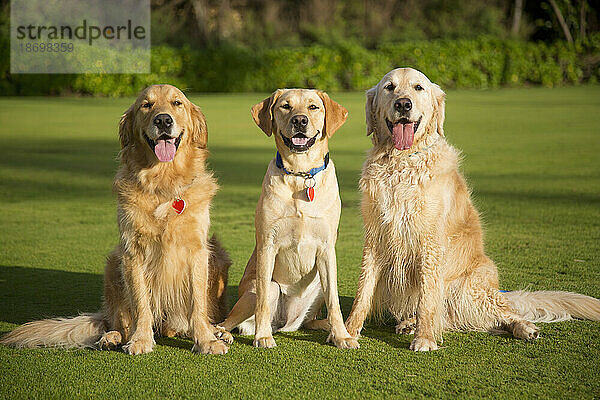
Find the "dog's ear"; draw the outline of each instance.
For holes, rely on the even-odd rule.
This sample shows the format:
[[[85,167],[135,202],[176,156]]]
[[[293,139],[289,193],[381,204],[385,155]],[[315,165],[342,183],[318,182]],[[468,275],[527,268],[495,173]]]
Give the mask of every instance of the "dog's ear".
[[[437,131],[440,136],[445,136],[443,126],[445,118],[445,94],[441,88],[437,84],[432,84],[433,103],[434,107],[433,116],[436,122]]]
[[[190,107],[191,129],[191,138],[194,145],[199,148],[205,149],[207,146],[208,138],[208,134],[205,116],[204,115],[198,106],[190,102],[189,103]]]
[[[134,111],[136,107],[135,103],[129,107],[129,108],[121,117],[119,124],[119,138],[122,149],[132,144],[133,140],[133,135]]]
[[[374,111],[375,109],[375,101],[377,90],[376,86],[369,89],[366,93],[366,97],[365,112],[366,120],[367,136],[371,135],[375,130],[377,125]]]
[[[323,137],[327,136],[328,138],[332,137],[335,132],[344,124],[348,116],[348,110],[342,106],[338,103],[334,101],[329,97],[327,93],[321,91],[317,91],[317,93],[323,102],[325,107],[325,124],[323,129],[324,133]]]
[[[273,107],[277,100],[284,91],[278,88],[271,96],[256,104],[252,107],[251,112],[254,121],[261,129],[267,136],[271,136],[274,129]]]

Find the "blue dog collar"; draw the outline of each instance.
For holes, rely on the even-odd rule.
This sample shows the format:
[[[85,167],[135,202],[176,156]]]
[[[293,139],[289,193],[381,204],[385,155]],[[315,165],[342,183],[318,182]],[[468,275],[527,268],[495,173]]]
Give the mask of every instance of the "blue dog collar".
[[[314,200],[315,196],[315,190],[316,182],[314,176],[318,173],[326,169],[329,163],[329,153],[325,154],[323,165],[312,169],[307,172],[300,172],[290,171],[285,168],[280,154],[281,153],[277,152],[275,161],[278,168],[282,170],[285,174],[289,175],[298,176],[304,178],[305,191],[307,199],[310,203]]]
[[[324,162],[322,166],[318,167],[312,169],[307,172],[296,172],[287,170],[284,166],[281,156],[279,152],[277,152],[275,162],[276,162],[276,166],[287,174],[290,175],[298,176],[306,178],[312,178],[318,173],[326,169],[329,163],[329,153],[326,154],[324,158]]]

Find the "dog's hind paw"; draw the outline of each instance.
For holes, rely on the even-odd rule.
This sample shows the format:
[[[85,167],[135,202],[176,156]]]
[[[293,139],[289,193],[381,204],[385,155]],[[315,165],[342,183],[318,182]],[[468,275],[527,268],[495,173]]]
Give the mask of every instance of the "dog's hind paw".
[[[539,332],[539,328],[534,324],[530,322],[526,321],[519,321],[513,325],[513,336],[520,339],[527,340],[534,340],[540,338]]]
[[[438,348],[437,343],[434,341],[426,338],[420,337],[413,339],[410,346],[410,350],[415,351],[430,351],[437,350]]]
[[[170,328],[165,328],[164,330],[163,328],[162,334],[167,337],[172,338],[176,336],[178,332]]]
[[[215,331],[214,333],[215,337],[223,341],[228,344],[232,344],[234,340],[232,334],[224,329],[223,327],[219,326],[215,326]]]
[[[403,320],[398,323],[395,328],[396,335],[397,334],[414,334],[416,325],[416,321],[415,318],[408,318],[410,319]]]
[[[305,322],[303,326],[308,329],[313,330],[319,330],[330,331],[331,327],[330,323],[327,319],[317,320],[315,320],[317,319]]]
[[[105,332],[102,336],[96,343],[97,348],[101,350],[113,350],[120,345],[122,341],[122,337],[119,331],[110,331],[109,332]]]
[[[261,348],[272,348],[277,346],[275,341],[271,335],[270,337],[256,338],[254,339],[253,343],[254,347]]]

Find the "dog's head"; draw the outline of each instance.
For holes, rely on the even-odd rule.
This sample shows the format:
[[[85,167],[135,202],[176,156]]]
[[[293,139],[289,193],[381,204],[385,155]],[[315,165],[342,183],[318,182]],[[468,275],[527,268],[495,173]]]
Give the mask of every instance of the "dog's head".
[[[436,133],[444,137],[443,127],[445,108],[445,95],[438,85],[434,84],[421,72],[411,68],[398,68],[387,73],[376,86],[367,91],[366,111],[367,135],[374,133],[374,142],[391,142],[397,150],[407,150],[427,136]]]
[[[170,85],[153,85],[143,90],[134,103],[122,116],[119,127],[119,134],[122,149],[133,147],[138,148],[143,147],[148,159],[163,162],[172,162],[181,146],[191,146],[205,148],[207,143],[207,130],[204,116],[198,107],[189,101],[183,93],[175,87]]]
[[[269,136],[274,133],[278,149],[284,149],[293,153],[305,153],[316,143],[328,140],[346,120],[348,113],[346,109],[331,99],[325,92],[309,89],[279,89],[270,96],[252,107],[251,114],[257,125]]]

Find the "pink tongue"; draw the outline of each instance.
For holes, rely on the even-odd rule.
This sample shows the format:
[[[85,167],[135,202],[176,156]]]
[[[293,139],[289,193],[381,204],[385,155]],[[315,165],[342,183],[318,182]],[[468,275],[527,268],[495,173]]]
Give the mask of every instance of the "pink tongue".
[[[175,155],[176,149],[174,142],[174,138],[168,141],[166,140],[157,140],[157,143],[154,148],[154,151],[158,159],[162,162],[168,162],[173,160]]]
[[[309,139],[310,138],[302,137],[292,137],[291,139],[293,144],[297,146],[301,146],[306,145]]]
[[[393,128],[393,135],[394,145],[396,149],[401,150],[407,150],[412,146],[414,137],[414,122],[406,124],[397,123]]]

